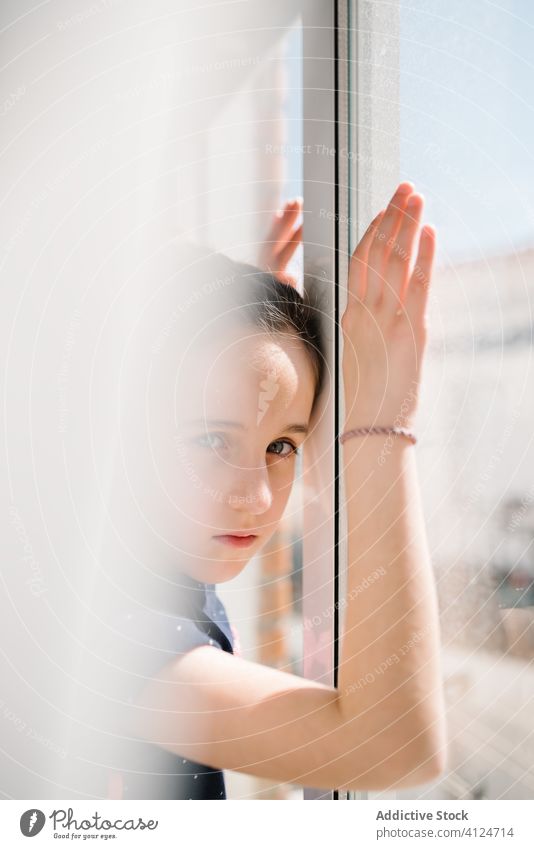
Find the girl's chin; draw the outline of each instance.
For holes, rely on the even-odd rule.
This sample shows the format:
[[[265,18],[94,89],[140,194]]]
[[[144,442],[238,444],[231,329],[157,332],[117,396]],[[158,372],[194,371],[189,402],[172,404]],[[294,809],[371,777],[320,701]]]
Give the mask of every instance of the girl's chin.
[[[244,557],[241,559],[235,559],[231,561],[218,560],[210,563],[199,564],[195,566],[193,577],[197,580],[206,583],[223,583],[231,580],[239,575],[243,570],[252,556]]]

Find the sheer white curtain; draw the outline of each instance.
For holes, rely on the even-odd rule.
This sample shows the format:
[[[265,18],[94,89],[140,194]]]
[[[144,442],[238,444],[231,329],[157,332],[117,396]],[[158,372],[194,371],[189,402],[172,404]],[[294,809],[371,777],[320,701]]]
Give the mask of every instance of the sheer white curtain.
[[[75,786],[62,779],[65,762],[107,707],[98,698],[98,674],[109,674],[92,652],[91,639],[100,632],[98,599],[110,590],[109,577],[117,567],[136,568],[138,573],[175,555],[172,510],[158,482],[157,465],[166,463],[150,439],[169,423],[170,392],[164,388],[166,407],[147,410],[146,398],[163,388],[162,373],[151,383],[158,344],[172,305],[173,240],[181,234],[202,240],[207,186],[199,185],[209,126],[222,101],[234,93],[255,64],[239,56],[237,4],[202,7],[207,4],[118,2],[92,3],[63,1],[50,4],[4,4],[0,16],[6,48],[2,80],[4,132],[1,161],[2,291],[1,329],[3,410],[2,543],[2,649],[0,657],[5,722],[0,723],[2,773],[11,777],[4,795],[70,798],[87,793],[90,764],[79,759]],[[142,582],[129,589],[142,594]]]

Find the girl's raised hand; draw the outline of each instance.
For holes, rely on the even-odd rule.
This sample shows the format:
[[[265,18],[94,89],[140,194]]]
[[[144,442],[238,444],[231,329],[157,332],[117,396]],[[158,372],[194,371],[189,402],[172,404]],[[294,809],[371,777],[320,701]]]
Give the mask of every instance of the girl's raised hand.
[[[295,287],[297,282],[294,276],[286,272],[286,268],[302,239],[302,224],[295,226],[302,209],[302,200],[298,198],[286,203],[281,211],[277,212],[274,217],[271,228],[261,249],[259,259],[259,267],[271,272],[282,282]]]
[[[411,427],[416,413],[422,361],[426,344],[426,310],[435,250],[435,231],[430,225],[420,226],[424,202],[411,183],[401,183],[386,208],[371,223],[352,256],[349,271],[347,307],[341,320],[344,341],[343,362],[343,376],[345,393],[345,428],[377,425]]]

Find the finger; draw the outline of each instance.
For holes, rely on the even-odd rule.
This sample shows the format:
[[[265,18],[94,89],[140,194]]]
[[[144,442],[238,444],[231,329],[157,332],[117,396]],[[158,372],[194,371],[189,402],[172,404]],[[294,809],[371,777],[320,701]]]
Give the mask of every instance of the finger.
[[[303,226],[302,224],[292,233],[291,238],[288,238],[282,250],[278,253],[273,262],[273,263],[278,270],[283,272],[297,248],[302,241],[303,231]]]
[[[426,224],[421,231],[418,252],[415,265],[410,278],[405,298],[405,312],[412,326],[416,326],[423,321],[427,305],[436,247],[436,231],[431,225]]]
[[[297,279],[295,276],[284,272],[278,272],[274,275],[278,281],[294,288],[298,288]]]
[[[410,268],[416,248],[416,239],[420,224],[424,203],[422,196],[417,194],[413,194],[409,196],[407,204],[401,217],[399,229],[393,239],[393,243],[385,266],[384,275],[383,304],[384,308],[395,312],[401,305],[410,274]]]
[[[400,184],[392,197],[373,239],[369,249],[368,261],[366,301],[374,307],[380,300],[382,296],[385,264],[391,250],[391,245],[399,228],[402,214],[409,196],[413,190],[413,184],[405,182]]]
[[[371,222],[352,255],[349,267],[348,284],[348,290],[349,304],[351,297],[360,300],[364,300],[366,291],[366,277],[368,253],[370,245],[372,241],[377,228],[385,211],[381,210],[378,214]]]
[[[271,228],[267,237],[267,241],[270,245],[270,249],[274,255],[283,247],[294,227],[296,221],[302,209],[302,198],[297,198],[293,200],[286,202],[282,211],[275,215]]]

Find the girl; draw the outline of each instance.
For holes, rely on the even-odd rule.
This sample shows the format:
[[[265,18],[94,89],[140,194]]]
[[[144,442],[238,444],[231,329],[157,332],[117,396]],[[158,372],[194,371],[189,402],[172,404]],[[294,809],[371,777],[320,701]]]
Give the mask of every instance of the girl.
[[[348,585],[337,688],[242,659],[235,650],[233,632],[215,586],[236,576],[271,537],[284,514],[295,474],[295,456],[312,433],[324,374],[317,304],[298,294],[284,268],[301,233],[290,231],[297,207],[285,212],[271,241],[286,243],[285,255],[276,261],[276,249],[265,261],[284,278],[227,260],[219,267],[218,288],[198,294],[183,314],[184,327],[200,317],[199,333],[191,332],[187,352],[194,369],[179,363],[176,389],[181,400],[176,439],[181,498],[177,498],[176,535],[182,542],[182,561],[172,577],[177,593],[161,592],[153,608],[124,616],[123,634],[136,645],[137,686],[130,691],[124,735],[129,742],[128,762],[109,776],[108,796],[128,798],[225,798],[224,768],[319,789],[376,790],[410,787],[438,778],[445,766],[444,708],[439,665],[439,632],[436,595],[423,522],[412,436],[426,335],[425,315],[436,239],[431,226],[421,227],[423,200],[410,183],[401,183],[387,207],[373,221],[355,251],[350,264],[347,307],[341,321],[344,343],[342,367],[346,409],[342,445],[348,524]],[[359,594],[356,588],[378,567],[382,576]],[[379,675],[367,674],[380,666],[387,671]]]

